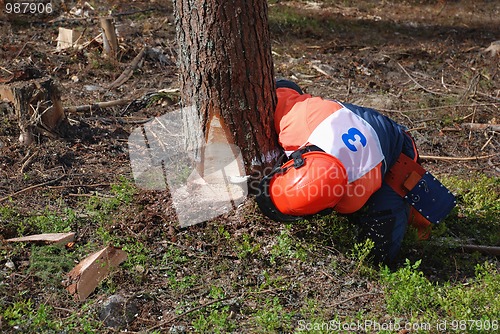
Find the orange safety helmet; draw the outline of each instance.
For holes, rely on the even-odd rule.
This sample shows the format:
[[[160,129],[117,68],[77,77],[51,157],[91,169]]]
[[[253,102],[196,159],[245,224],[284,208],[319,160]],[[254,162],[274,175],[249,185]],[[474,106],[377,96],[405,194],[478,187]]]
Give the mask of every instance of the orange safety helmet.
[[[335,157],[314,146],[307,146],[292,153],[291,159],[280,167],[276,167],[272,172],[261,181],[260,192],[256,199],[259,206],[265,215],[277,221],[294,221],[310,215],[316,214],[328,209],[332,209],[340,200],[344,196],[347,183],[347,173],[342,163]]]

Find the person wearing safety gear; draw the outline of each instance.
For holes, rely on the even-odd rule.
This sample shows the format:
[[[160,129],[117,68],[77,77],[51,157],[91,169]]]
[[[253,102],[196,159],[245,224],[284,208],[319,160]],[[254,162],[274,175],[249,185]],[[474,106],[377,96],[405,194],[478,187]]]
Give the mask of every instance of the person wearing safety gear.
[[[449,213],[455,204],[453,195],[417,163],[418,155],[414,142],[404,127],[373,109],[304,94],[298,84],[285,80],[277,80],[277,101],[274,123],[280,144],[289,160],[282,165],[280,161],[273,171],[261,181],[257,202],[264,214],[277,221],[294,221],[319,213],[335,212],[347,215],[348,219],[360,227],[360,238],[371,238],[375,245],[372,251],[375,262],[393,262],[399,250],[410,218],[420,226],[423,237],[431,223],[437,223]]]

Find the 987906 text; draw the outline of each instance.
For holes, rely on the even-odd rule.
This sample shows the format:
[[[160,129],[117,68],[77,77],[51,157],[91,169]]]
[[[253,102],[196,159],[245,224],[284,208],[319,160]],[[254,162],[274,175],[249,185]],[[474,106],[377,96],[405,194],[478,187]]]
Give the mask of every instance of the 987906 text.
[[[9,2],[5,1],[4,9],[7,14],[49,14],[53,12],[53,7],[51,2]]]

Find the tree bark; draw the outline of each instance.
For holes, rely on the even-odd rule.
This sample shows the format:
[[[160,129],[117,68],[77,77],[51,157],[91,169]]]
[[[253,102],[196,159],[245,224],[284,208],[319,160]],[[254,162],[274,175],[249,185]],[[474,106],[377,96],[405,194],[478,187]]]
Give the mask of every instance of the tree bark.
[[[218,129],[222,128],[229,143],[237,146],[241,151],[247,175],[261,173],[264,167],[270,166],[277,157],[279,151],[273,121],[274,110],[276,102],[274,74],[267,17],[267,0],[173,0],[178,40],[180,52],[178,57],[181,79],[181,101],[183,108],[194,108],[194,116],[184,120],[185,130],[194,131],[199,126],[203,135],[192,141],[191,146],[200,147],[197,141],[204,140],[208,144],[215,136],[209,135],[212,120]],[[198,137],[194,132],[192,138]]]

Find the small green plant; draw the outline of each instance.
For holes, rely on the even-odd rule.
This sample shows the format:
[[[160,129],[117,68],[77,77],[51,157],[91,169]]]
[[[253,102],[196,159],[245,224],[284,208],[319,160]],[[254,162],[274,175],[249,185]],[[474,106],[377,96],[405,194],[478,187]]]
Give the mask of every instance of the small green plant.
[[[478,319],[498,320],[500,313],[500,302],[497,297],[500,293],[500,276],[496,264],[486,262],[485,263],[476,265],[476,272],[475,277],[464,284],[460,283],[455,285],[447,284],[437,289],[436,298],[443,313],[454,319],[461,320]]]
[[[255,254],[260,250],[261,246],[260,244],[249,235],[247,234],[243,234],[242,239],[244,239],[240,242],[236,242],[237,255],[239,259],[242,259]]]
[[[138,240],[132,239],[128,239],[125,243],[119,244],[121,243],[115,243],[119,246],[128,254],[127,260],[124,264],[124,268],[133,268],[137,266],[144,266],[149,263],[149,264],[153,264],[151,262],[150,249],[146,247],[144,243]]]
[[[327,28],[333,27],[333,23],[317,17],[312,14],[301,11],[299,12],[297,9],[286,6],[280,6],[278,7],[271,7],[269,14],[269,21],[271,30],[287,31],[296,35],[301,36],[306,35],[320,37],[328,31],[331,30]]]
[[[58,214],[48,209],[38,214],[30,216],[26,219],[25,224],[33,226],[34,229],[40,233],[54,233],[69,232],[76,219],[76,215],[74,211],[68,208],[66,208],[62,214]]]
[[[329,246],[333,245],[342,252],[348,252],[351,250],[356,239],[356,231],[346,218],[333,214],[316,217],[310,220],[304,220],[294,224],[294,228],[300,229],[301,232],[297,232],[309,244],[315,244],[319,243],[325,246]]]
[[[3,312],[3,317],[5,322],[10,326],[19,326],[21,323],[21,321],[25,321],[25,317],[27,313],[33,312],[33,306],[31,300],[20,300],[22,301],[15,302],[4,311]]]
[[[161,261],[161,265],[164,266],[168,266],[173,268],[177,268],[178,266],[183,264],[187,262],[189,260],[184,251],[182,250],[178,247],[172,244],[170,244],[166,250],[165,250]]]
[[[371,239],[367,239],[362,243],[355,243],[352,252],[351,256],[353,260],[357,262],[357,265],[355,271],[359,271],[362,267],[367,265],[369,260],[370,254],[370,253],[374,247],[374,243]]]
[[[80,306],[78,312],[74,312],[70,314],[68,318],[64,319],[62,323],[61,329],[64,329],[60,332],[77,333],[84,333],[89,334],[101,332],[103,326],[103,322],[96,318],[96,313],[94,309],[94,305],[95,301],[89,300],[89,301]]]
[[[220,237],[224,238],[226,240],[230,240],[231,238],[231,234],[225,229],[223,225],[219,225],[217,230]]]
[[[465,179],[464,178],[452,177],[443,178],[443,183],[457,196],[457,209],[451,219],[447,219],[446,224],[456,237],[467,239],[474,238],[480,241],[484,244],[493,245],[500,243],[500,222],[498,218],[500,215],[500,177],[489,177],[482,175],[473,175],[469,178]]]
[[[487,325],[491,329],[495,327],[499,329],[498,316],[500,312],[500,302],[497,297],[500,292],[500,277],[496,265],[492,263],[485,263],[476,267],[476,277],[464,284],[460,283],[453,284],[449,282],[442,284],[433,284],[418,269],[421,261],[416,261],[413,265],[407,260],[405,266],[393,273],[386,267],[382,269],[380,273],[382,282],[385,286],[385,297],[388,314],[408,319],[412,322],[428,323],[436,328],[437,324],[446,321],[458,330],[469,333],[483,333]]]
[[[6,234],[13,234],[15,230],[18,235],[22,235],[26,231],[27,227],[18,211],[8,205],[4,206],[0,206],[0,234],[8,233]]]
[[[292,325],[291,320],[293,316],[293,312],[287,312],[281,304],[278,297],[271,298],[266,299],[262,308],[256,312],[255,316],[255,320],[261,332],[265,333],[274,332],[288,332],[292,329]]]
[[[41,280],[42,284],[48,286],[59,287],[64,274],[68,272],[74,265],[73,257],[64,247],[47,245],[47,246],[31,246],[30,266],[28,270],[28,273]]]
[[[9,206],[0,206],[0,221],[3,222],[7,221],[7,220],[15,218],[19,216],[18,212],[16,210]]]
[[[198,318],[197,318],[191,323],[195,331],[201,333],[227,333],[235,331],[237,329],[237,325],[235,321],[231,318],[231,314],[228,306],[224,306],[219,308],[209,307],[208,312],[199,312]]]
[[[112,185],[111,187],[111,191],[115,198],[116,199],[125,204],[130,204],[136,191],[136,189],[133,183],[128,179],[124,177],[120,177],[119,180],[120,182]]]
[[[172,271],[167,272],[168,278],[168,284],[170,288],[171,289],[177,292],[184,292],[194,287],[199,281],[199,277],[196,275],[185,275],[187,276],[180,275],[176,272]]]
[[[225,294],[223,288],[218,286],[212,286],[209,293],[209,297],[215,299],[220,299],[225,297]]]
[[[111,185],[111,196],[107,197],[104,197],[97,194],[89,199],[85,206],[85,210],[100,221],[106,221],[110,214],[121,206],[130,204],[132,202],[136,189],[131,181],[121,176],[118,183]]]
[[[443,181],[453,192],[457,194],[460,210],[465,216],[480,218],[487,222],[498,222],[497,219],[500,213],[500,178],[496,177],[479,176],[479,175],[467,179],[463,178],[453,177],[444,178]]]
[[[276,260],[281,257],[291,259],[297,259],[301,261],[305,260],[307,256],[307,252],[298,240],[294,239],[290,234],[290,226],[287,226],[285,230],[282,230],[276,238],[276,242],[273,246],[270,252],[271,256],[270,259],[271,263],[276,263]]]
[[[389,268],[385,267],[381,270],[380,274],[383,282],[386,286],[386,295],[387,310],[392,314],[398,314],[402,313],[416,315],[421,314],[424,310],[428,310],[435,306],[436,302],[433,295],[434,291],[434,287],[432,283],[427,280],[421,271],[418,270],[421,262],[420,260],[416,262],[412,265],[408,259],[404,267],[393,273],[390,272]]]
[[[308,327],[314,327],[310,324],[323,324],[327,323],[332,320],[327,314],[326,310],[319,305],[317,300],[313,299],[306,299],[304,303],[299,312],[303,319],[298,322],[297,326],[297,330],[302,331],[302,330],[309,331]],[[322,332],[319,328],[315,328],[314,332]],[[324,331],[327,332],[327,330]]]
[[[52,319],[51,313],[53,308],[44,304],[40,304],[37,309],[31,300],[29,299],[15,302],[4,311],[3,312],[3,317],[8,326],[24,332],[50,332],[59,329],[59,323]]]
[[[210,305],[205,309],[198,312],[198,316],[192,323],[194,329],[198,332],[225,333],[234,331],[237,327],[237,326],[232,316],[229,305],[223,305],[222,302],[217,302]],[[208,296],[215,300],[221,299],[225,297],[224,288],[217,286],[212,286]]]

